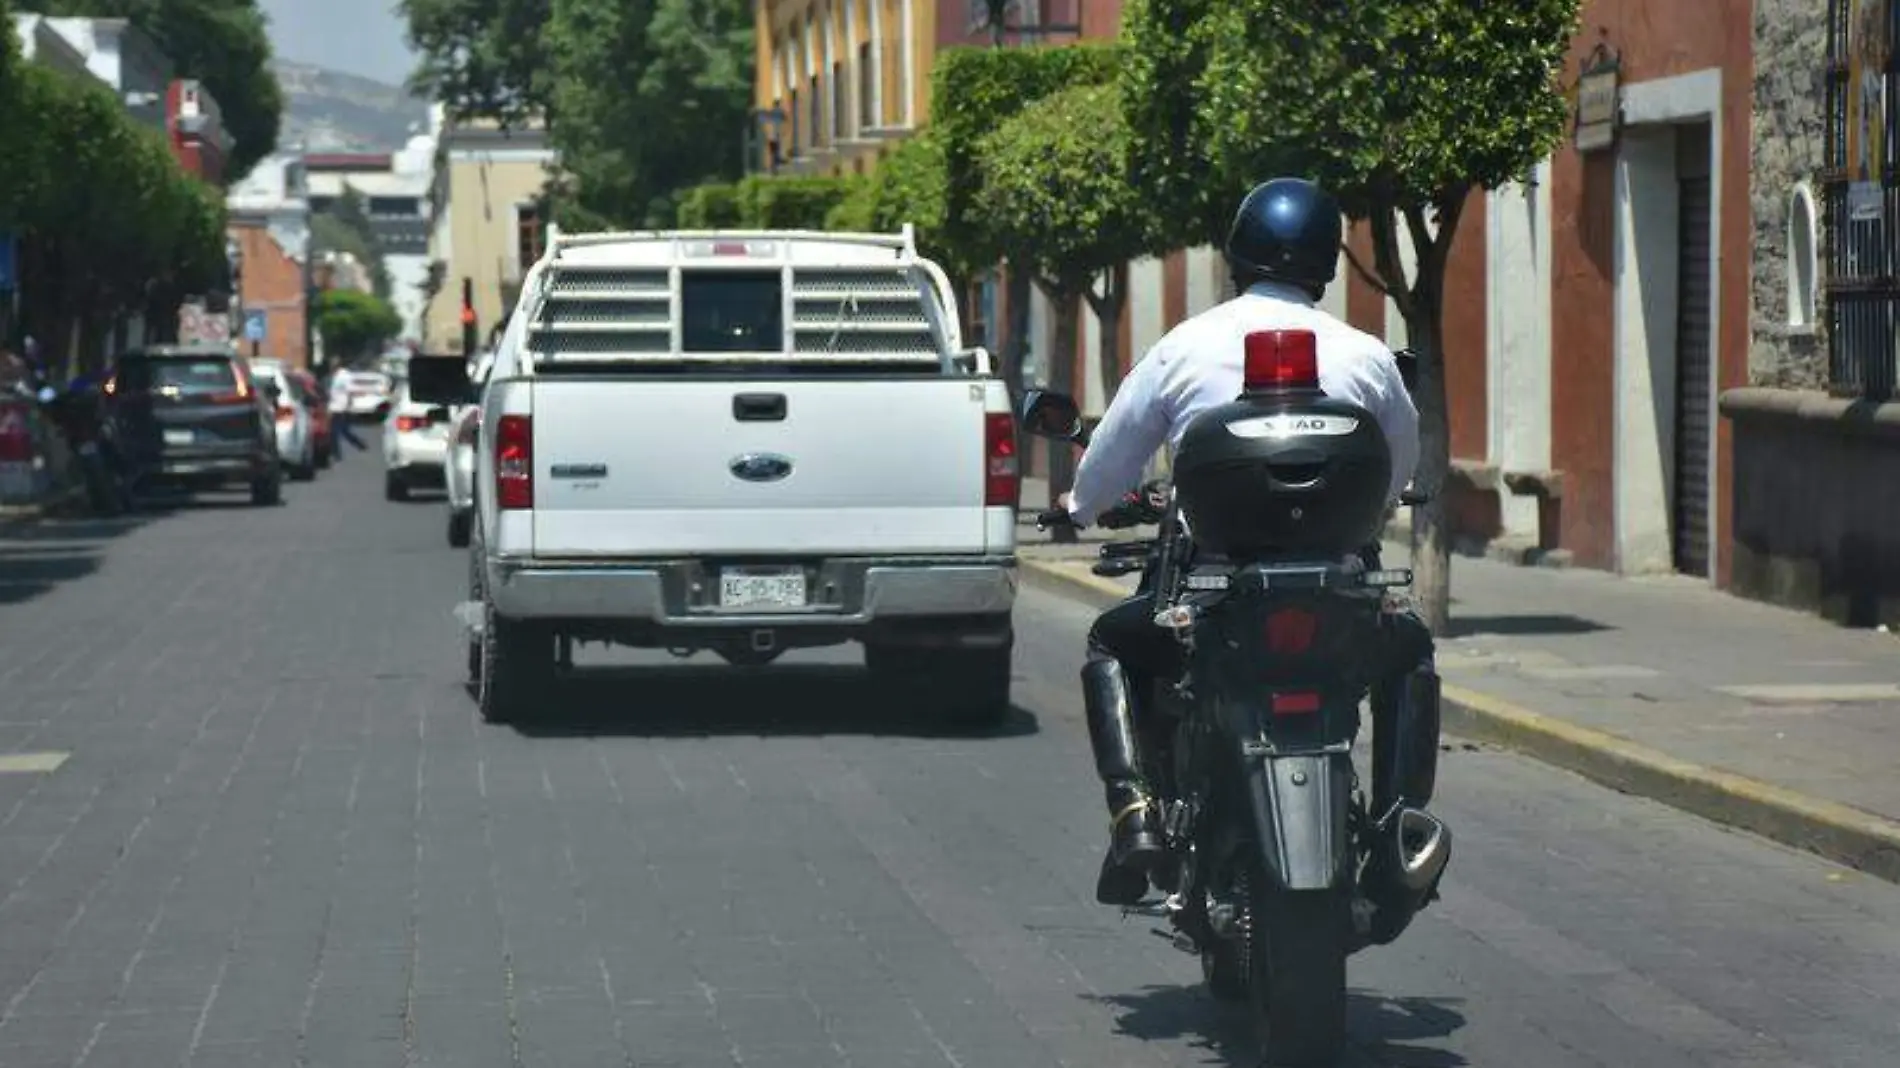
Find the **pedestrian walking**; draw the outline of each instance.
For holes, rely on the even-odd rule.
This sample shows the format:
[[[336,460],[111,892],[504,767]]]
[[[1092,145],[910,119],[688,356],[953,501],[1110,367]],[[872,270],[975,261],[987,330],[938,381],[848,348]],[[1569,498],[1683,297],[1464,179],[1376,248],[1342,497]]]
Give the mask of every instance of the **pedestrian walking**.
[[[328,403],[332,418],[334,449],[338,459],[343,455],[340,441],[347,439],[359,452],[367,449],[366,443],[358,436],[349,412],[349,370],[339,365],[331,378]]]

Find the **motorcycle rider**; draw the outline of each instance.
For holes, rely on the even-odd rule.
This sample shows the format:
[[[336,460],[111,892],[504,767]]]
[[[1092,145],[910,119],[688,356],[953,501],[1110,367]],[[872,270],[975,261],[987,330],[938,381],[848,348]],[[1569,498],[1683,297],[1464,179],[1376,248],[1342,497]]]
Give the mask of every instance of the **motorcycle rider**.
[[[1418,458],[1418,416],[1393,355],[1384,344],[1314,306],[1336,276],[1343,232],[1340,209],[1333,197],[1308,180],[1278,177],[1255,187],[1240,203],[1224,248],[1238,296],[1176,326],[1136,364],[1113,398],[1080,462],[1073,489],[1057,501],[1071,522],[1082,527],[1122,506],[1124,495],[1162,444],[1177,445],[1191,420],[1206,409],[1231,402],[1242,392],[1245,335],[1276,328],[1310,330],[1316,335],[1320,383],[1326,395],[1361,406],[1374,416],[1389,443],[1392,461],[1390,496],[1395,500],[1410,481]],[[1110,844],[1098,878],[1097,901],[1114,905],[1135,905],[1148,890],[1148,872],[1166,856],[1153,800],[1140,772],[1140,735],[1134,700],[1159,680],[1179,679],[1183,652],[1173,635],[1154,624],[1155,596],[1146,579],[1134,595],[1101,615],[1090,631],[1086,661],[1081,673],[1087,724],[1111,819]],[[1429,655],[1430,633],[1408,614],[1393,625],[1407,639],[1396,644],[1401,671]]]

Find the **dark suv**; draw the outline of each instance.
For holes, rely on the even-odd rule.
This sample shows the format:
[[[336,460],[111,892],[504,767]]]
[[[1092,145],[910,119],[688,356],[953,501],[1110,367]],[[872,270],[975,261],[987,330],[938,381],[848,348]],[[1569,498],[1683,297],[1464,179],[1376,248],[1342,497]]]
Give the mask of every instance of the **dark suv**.
[[[254,505],[271,505],[281,500],[282,474],[274,423],[275,399],[251,375],[247,363],[227,346],[201,346],[155,346],[122,355],[108,387],[124,446],[136,480],[142,484],[167,484],[195,490],[240,484],[248,486]]]

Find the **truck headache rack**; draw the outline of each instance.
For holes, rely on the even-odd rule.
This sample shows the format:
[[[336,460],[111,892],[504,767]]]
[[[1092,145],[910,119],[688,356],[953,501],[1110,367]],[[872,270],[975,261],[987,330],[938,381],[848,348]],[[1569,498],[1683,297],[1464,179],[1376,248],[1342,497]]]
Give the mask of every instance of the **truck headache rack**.
[[[780,231],[639,232],[557,236],[530,276],[530,350],[545,364],[658,363],[828,363],[939,367],[958,342],[956,325],[940,314],[939,303],[950,290],[939,268],[917,256],[912,228],[897,235]],[[777,343],[750,351],[685,351],[682,279],[722,275],[778,280]],[[626,256],[604,256],[602,251],[625,247]]]

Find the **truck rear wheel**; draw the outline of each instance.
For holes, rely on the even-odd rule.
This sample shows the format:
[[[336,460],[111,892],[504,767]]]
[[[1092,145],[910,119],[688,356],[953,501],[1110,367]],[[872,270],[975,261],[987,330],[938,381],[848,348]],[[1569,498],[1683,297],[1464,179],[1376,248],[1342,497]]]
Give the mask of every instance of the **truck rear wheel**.
[[[484,596],[480,670],[477,682],[478,707],[483,721],[491,723],[518,721],[527,716],[536,702],[545,699],[554,679],[555,647],[553,634],[535,624],[505,619],[496,612],[492,601]]]

